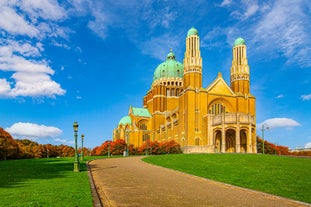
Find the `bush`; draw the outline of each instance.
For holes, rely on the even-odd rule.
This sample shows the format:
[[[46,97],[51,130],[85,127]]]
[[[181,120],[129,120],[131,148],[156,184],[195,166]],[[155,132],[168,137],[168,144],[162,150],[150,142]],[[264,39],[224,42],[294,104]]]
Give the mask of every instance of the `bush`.
[[[148,154],[156,155],[167,154],[177,154],[182,153],[180,146],[177,142],[173,141],[161,142],[155,141],[153,142],[149,140],[147,140],[144,144],[137,148],[132,144],[128,146],[128,149],[129,155],[142,155],[146,154],[147,149],[148,150]],[[121,155],[124,153],[122,152],[126,150],[126,144],[124,140],[120,139],[119,139],[115,141],[107,141],[102,144],[102,145],[95,147],[92,151],[92,155],[98,156],[100,155],[104,156],[108,155],[108,146],[110,147],[110,151],[111,155]]]

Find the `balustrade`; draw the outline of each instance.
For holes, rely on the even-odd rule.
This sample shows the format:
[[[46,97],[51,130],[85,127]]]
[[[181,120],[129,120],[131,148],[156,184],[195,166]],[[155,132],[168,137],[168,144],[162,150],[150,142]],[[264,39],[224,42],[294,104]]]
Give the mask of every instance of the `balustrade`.
[[[238,122],[238,117],[241,124],[255,124],[255,117],[248,114],[244,114],[228,113],[224,114],[226,115],[221,114],[217,115],[214,115],[212,118],[212,123],[210,123],[214,126],[217,125],[221,125],[223,122],[223,120],[225,124],[233,124]]]

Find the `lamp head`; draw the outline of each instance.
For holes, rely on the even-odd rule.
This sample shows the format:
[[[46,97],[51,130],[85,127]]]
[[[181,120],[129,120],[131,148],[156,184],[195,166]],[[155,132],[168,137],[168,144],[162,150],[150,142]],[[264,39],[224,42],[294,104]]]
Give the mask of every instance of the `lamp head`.
[[[74,130],[74,132],[78,132],[78,126],[79,126],[77,122],[74,122],[73,126]]]
[[[84,140],[84,134],[82,134],[81,137],[82,140]]]

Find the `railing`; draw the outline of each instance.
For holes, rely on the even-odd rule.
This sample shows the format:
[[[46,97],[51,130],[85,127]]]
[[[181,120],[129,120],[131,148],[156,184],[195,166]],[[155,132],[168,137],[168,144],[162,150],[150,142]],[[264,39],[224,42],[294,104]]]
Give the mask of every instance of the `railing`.
[[[220,125],[224,122],[226,124],[231,124],[238,123],[238,121],[242,124],[255,124],[255,116],[252,116],[248,114],[243,114],[229,113],[224,114],[226,115],[221,114],[212,116],[212,123],[210,123],[214,126],[216,125]]]

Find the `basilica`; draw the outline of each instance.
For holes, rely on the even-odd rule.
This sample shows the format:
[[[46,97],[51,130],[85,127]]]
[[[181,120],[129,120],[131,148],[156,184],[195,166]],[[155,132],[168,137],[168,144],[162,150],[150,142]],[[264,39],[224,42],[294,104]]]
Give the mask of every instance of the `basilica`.
[[[143,108],[130,106],[128,114],[121,118],[117,126],[113,131],[113,139],[123,139],[128,145],[132,144],[137,147],[145,143],[147,140],[160,142],[165,141],[174,140],[179,143],[184,153],[257,153],[256,138],[256,99],[250,92],[250,71],[247,57],[245,41],[241,38],[237,38],[234,43],[232,50],[232,64],[230,70],[230,85],[227,84],[220,73],[208,87],[202,87],[202,58],[200,52],[200,40],[197,29],[191,28],[187,34],[185,42],[186,46],[183,63],[177,61],[173,52],[169,52],[164,62],[158,65],[154,72],[153,81],[149,90],[143,98]]]

